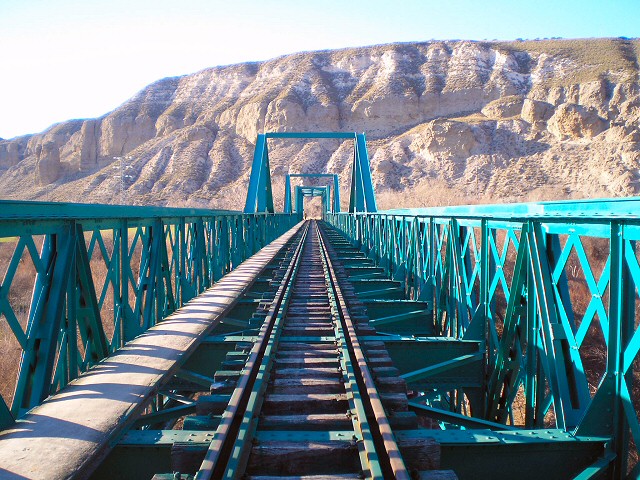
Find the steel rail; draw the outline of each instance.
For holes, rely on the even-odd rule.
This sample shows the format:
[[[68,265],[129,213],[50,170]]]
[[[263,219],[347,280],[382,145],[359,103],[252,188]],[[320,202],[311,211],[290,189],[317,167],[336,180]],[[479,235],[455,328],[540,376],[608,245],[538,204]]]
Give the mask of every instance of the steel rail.
[[[242,375],[208,449],[203,462],[195,478],[199,480],[241,478],[251,450],[259,413],[264,399],[264,394],[271,370],[273,353],[276,349],[297,273],[301,263],[303,249],[310,231],[308,223],[300,238],[277,293],[261,328],[258,338],[251,351]],[[406,480],[411,478],[403,461],[360,345],[323,236],[318,229],[316,233],[320,247],[320,257],[323,267],[328,297],[333,319],[336,344],[341,350],[341,362],[347,395],[349,399],[354,437],[361,441],[360,462],[365,478],[380,480],[391,478]]]
[[[390,469],[386,469],[381,465],[379,457],[376,451],[376,443],[374,439],[374,434],[368,420],[371,416],[367,414],[367,410],[356,374],[353,358],[340,316],[339,301],[333,288],[328,288],[328,294],[332,313],[336,343],[340,349],[342,366],[345,379],[345,389],[350,398],[351,409],[356,415],[351,415],[351,419],[355,433],[359,434],[363,449],[360,449],[360,461],[367,478],[376,480],[385,478],[385,474],[393,473]],[[321,256],[326,284],[332,286],[330,269],[322,249]]]
[[[277,346],[277,332],[280,327],[286,305],[300,261],[302,250],[309,227],[307,223],[301,235],[293,256],[262,326],[257,340],[250,353],[245,366],[246,374],[242,375],[231,397],[229,404],[222,417],[221,422],[210,444],[201,467],[195,476],[195,480],[204,480],[226,478],[229,471],[228,467],[233,457],[239,459],[244,456],[243,449],[252,443],[251,438],[241,438],[242,427],[251,421],[255,413],[255,407],[259,409],[262,398],[257,393],[266,382],[272,361],[272,355],[267,354]],[[248,408],[253,400],[254,408]]]
[[[411,476],[405,465],[391,428],[372,376],[356,333],[354,324],[350,316],[348,307],[332,262],[330,252],[321,230],[319,228],[318,233],[323,261],[330,280],[330,289],[335,297],[342,331],[346,332],[345,339],[358,384],[364,406],[374,421],[372,422],[367,421],[371,428],[372,438],[376,445],[375,450],[376,459],[380,464],[386,479],[390,472],[394,478],[401,480],[410,480]],[[368,460],[373,460],[370,451],[367,456]]]

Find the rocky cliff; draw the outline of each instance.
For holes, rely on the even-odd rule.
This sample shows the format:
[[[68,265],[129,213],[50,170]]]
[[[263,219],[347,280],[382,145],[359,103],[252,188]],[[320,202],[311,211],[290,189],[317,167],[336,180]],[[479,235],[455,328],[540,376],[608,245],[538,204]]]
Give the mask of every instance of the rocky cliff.
[[[623,39],[513,41],[507,42],[436,41],[295,54],[263,62],[211,68],[188,76],[159,80],[102,118],[62,122],[39,134],[0,141],[0,197],[95,202],[213,206],[242,208],[256,134],[265,131],[366,131],[375,185],[379,192],[418,189],[426,194],[417,204],[435,203],[424,186],[432,181],[471,197],[498,198],[619,196],[637,194],[640,187],[640,93],[638,60],[640,41]],[[343,188],[348,184],[352,145],[336,141],[275,141],[269,144],[277,200],[280,204],[285,172],[340,172]]]

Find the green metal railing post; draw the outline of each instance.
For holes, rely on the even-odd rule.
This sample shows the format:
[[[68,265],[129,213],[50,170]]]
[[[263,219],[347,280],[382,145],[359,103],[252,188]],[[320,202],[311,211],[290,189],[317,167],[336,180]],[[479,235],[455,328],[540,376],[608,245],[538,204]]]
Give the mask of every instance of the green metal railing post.
[[[611,269],[609,325],[607,367],[607,375],[613,375],[614,381],[614,395],[612,408],[613,418],[612,430],[613,436],[613,450],[619,452],[613,463],[613,475],[621,477],[627,473],[627,463],[628,427],[625,414],[625,402],[631,402],[624,373],[624,351],[633,331],[634,318],[629,316],[631,309],[627,306],[630,293],[635,296],[634,292],[629,292],[629,277],[625,259],[625,251],[624,226],[617,221],[612,221],[611,226]]]
[[[39,274],[34,291],[32,306],[29,318],[27,346],[21,362],[15,398],[13,414],[17,416],[42,402],[50,393],[57,345],[64,309],[67,280],[71,274],[75,250],[74,224],[68,222],[60,233],[49,235],[45,241],[47,247],[42,255],[46,268],[45,273]]]

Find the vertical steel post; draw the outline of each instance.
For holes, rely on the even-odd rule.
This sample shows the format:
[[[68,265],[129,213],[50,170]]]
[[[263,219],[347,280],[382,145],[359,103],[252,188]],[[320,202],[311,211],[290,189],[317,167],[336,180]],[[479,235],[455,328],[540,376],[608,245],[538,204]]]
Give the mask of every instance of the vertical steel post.
[[[133,246],[131,255],[129,248],[128,221],[124,220],[120,228],[120,235],[121,239],[120,246],[120,256],[119,254],[120,265],[119,269],[121,273],[120,278],[121,282],[120,299],[120,311],[123,335],[122,344],[134,338],[138,335],[138,329],[135,323],[136,317],[132,308],[129,296],[130,291],[129,287],[133,274],[131,266],[133,255]]]
[[[628,400],[623,392],[627,391],[624,373],[624,347],[629,339],[629,330],[632,334],[634,318],[628,316],[630,309],[625,306],[628,302],[625,298],[634,298],[636,292],[628,291],[629,277],[625,261],[625,250],[624,227],[619,221],[611,221],[611,266],[610,289],[609,322],[607,361],[607,375],[612,375],[614,380],[614,390],[612,410],[613,416],[613,450],[619,452],[613,463],[614,468],[612,473],[616,477],[625,476],[627,468],[626,447],[628,443],[628,430],[623,403]],[[624,295],[629,293],[634,296],[627,297]]]
[[[263,152],[263,156],[260,168],[261,169],[258,183],[257,202],[257,208],[256,212],[263,212],[274,213],[274,207],[272,191],[272,186],[270,172],[270,167],[268,153],[268,146],[265,140]]]
[[[13,412],[15,416],[41,403],[51,392],[53,369],[62,322],[68,278],[71,274],[75,253],[75,222],[70,222],[58,233],[48,235],[43,260],[46,266],[46,273],[38,275],[34,292],[32,306],[29,317],[27,346],[21,361]]]
[[[333,184],[334,188],[333,199],[333,211],[334,213],[338,213],[341,211],[340,200],[339,175],[335,174],[333,176]]]
[[[291,177],[288,173],[285,177],[285,190],[284,209],[284,213],[291,213],[292,211],[291,188]]]
[[[371,175],[370,162],[367,149],[365,135],[364,133],[356,133],[356,150],[358,169],[360,173],[364,197],[366,204],[366,212],[377,212],[377,207]]]
[[[254,152],[252,166],[244,210],[244,213],[253,213],[257,211],[258,193],[260,182],[260,178],[263,172],[263,164],[266,151],[266,136],[263,134],[258,134]]]
[[[349,211],[350,213],[366,211],[363,187],[361,165],[357,149],[357,139],[355,139],[356,145],[354,149],[353,164],[351,182],[350,204]]]

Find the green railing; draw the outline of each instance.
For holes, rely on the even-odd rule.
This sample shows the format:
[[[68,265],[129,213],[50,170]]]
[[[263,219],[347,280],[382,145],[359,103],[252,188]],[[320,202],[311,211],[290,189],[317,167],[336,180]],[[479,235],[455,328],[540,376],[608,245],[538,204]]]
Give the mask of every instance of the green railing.
[[[237,212],[168,208],[0,201],[0,276],[0,337],[3,347],[4,378],[17,378],[13,392],[5,388],[4,399],[0,398],[0,429],[8,426],[18,417],[111,353],[207,288],[261,248],[299,222],[297,214],[242,214]]]
[[[608,437],[609,459],[615,458],[617,472],[626,472],[631,442],[640,447],[640,425],[637,412],[640,407],[638,355],[640,348],[639,310],[640,256],[636,243],[640,238],[640,198],[587,201],[450,207],[362,214],[327,213],[325,218],[387,272],[391,278],[404,281],[407,298],[429,302],[433,326],[442,336],[479,341],[484,347],[485,376],[483,400],[472,414],[495,422],[517,424],[529,429],[556,426],[579,435]],[[640,466],[634,467],[633,475],[640,473]]]

